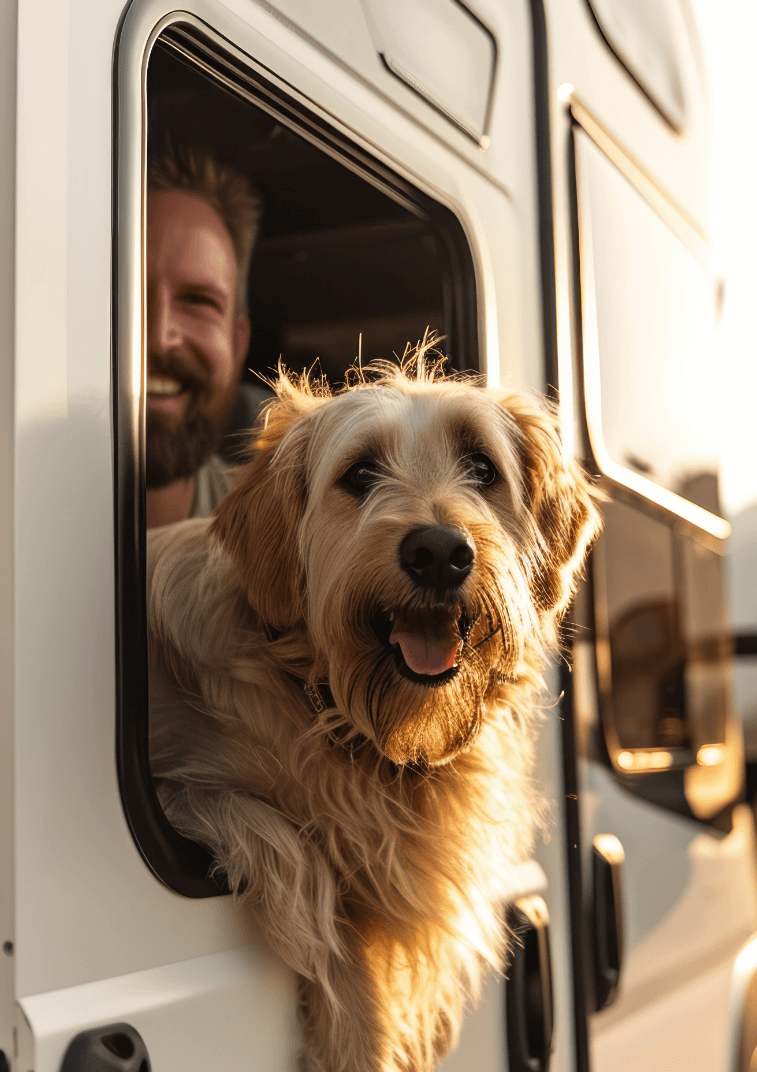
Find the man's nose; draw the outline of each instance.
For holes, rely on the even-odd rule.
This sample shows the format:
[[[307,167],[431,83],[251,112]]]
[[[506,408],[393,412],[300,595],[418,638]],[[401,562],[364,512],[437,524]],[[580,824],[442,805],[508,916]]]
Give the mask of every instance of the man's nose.
[[[156,354],[165,354],[176,348],[181,341],[181,333],[179,323],[169,294],[154,292],[151,296],[148,292],[147,311],[147,322],[148,352]]]

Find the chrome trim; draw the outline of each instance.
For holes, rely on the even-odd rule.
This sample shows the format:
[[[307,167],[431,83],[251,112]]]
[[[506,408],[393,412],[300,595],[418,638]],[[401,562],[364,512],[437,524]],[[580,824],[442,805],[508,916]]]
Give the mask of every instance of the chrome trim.
[[[213,54],[214,63],[204,61],[196,52],[180,42],[174,36],[165,40],[164,44],[183,57],[196,68],[207,73],[213,81],[230,89],[233,93],[279,120],[321,151],[344,164],[343,152],[330,146],[321,129],[310,129],[302,122],[297,122],[290,113],[286,112],[272,100],[268,103],[259,92],[247,91],[235,80],[225,75],[217,68],[222,56]],[[180,16],[163,26],[161,33],[171,26],[175,26],[178,34],[188,24],[209,38],[214,39],[220,50],[238,57],[239,61],[271,82],[278,82],[288,94],[304,102],[309,111],[328,116],[329,122],[335,122],[333,117],[318,108],[312,100],[297,92],[294,88],[220,36],[201,20],[182,12]],[[369,173],[352,162],[351,169],[410,211],[414,211],[412,202],[399,196],[393,187],[380,181],[374,172]],[[199,48],[199,43],[193,40],[192,44]]]
[[[602,474],[612,481],[684,522],[693,529],[693,536],[702,533],[721,544],[731,535],[731,527],[728,521],[613,460],[609,455],[602,432],[600,361],[590,215],[586,185],[581,182],[578,153],[574,151],[578,245],[577,253],[580,273],[580,294],[582,386],[585,419],[593,457]],[[644,200],[699,260],[706,259],[706,239],[659,189],[575,101],[575,96],[570,94],[570,112],[580,128],[629,181]],[[588,129],[577,117],[590,123]],[[575,128],[572,134],[575,150]]]
[[[735,960],[732,970],[729,1001],[725,1060],[723,1066],[724,1072],[740,1072],[745,1066],[740,1062],[746,1055],[741,1054],[743,1021],[746,1010],[746,1002],[753,977],[757,974],[757,933],[743,945]]]
[[[709,238],[693,219],[643,168],[614,138],[580,100],[571,86],[569,91],[562,98],[567,102],[574,120],[632,185],[640,195],[701,263],[707,263],[709,258]]]
[[[146,747],[135,747],[135,741],[147,741],[148,693],[146,605],[143,594],[146,586],[144,460],[144,355],[146,350],[144,245],[147,130],[145,121],[147,63],[156,38],[176,16],[170,15],[153,23],[138,5],[132,5],[124,15],[116,41],[114,78],[113,243],[112,297],[113,429],[115,505],[116,640],[117,682],[116,762],[123,810],[135,845],[153,874],[172,888],[194,898],[226,892],[222,886],[207,876],[213,861],[205,851],[175,831],[162,813],[149,770]],[[183,872],[186,860],[192,860],[191,874]]]

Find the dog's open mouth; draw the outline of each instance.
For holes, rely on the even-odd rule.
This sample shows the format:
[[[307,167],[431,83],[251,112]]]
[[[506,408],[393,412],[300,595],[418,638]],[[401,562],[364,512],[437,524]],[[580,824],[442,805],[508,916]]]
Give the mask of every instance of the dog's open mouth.
[[[458,673],[460,656],[474,623],[465,612],[432,611],[407,615],[382,611],[374,616],[371,623],[374,633],[385,648],[393,652],[396,669],[406,679],[424,685],[438,685],[450,680]]]

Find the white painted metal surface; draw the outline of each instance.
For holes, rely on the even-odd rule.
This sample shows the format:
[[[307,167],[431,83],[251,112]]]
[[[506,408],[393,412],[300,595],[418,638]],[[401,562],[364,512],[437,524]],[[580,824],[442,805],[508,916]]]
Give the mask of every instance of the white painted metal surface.
[[[0,941],[13,942],[13,955],[0,954],[0,1047],[12,1058],[14,1072],[56,1072],[69,1038],[91,1024],[126,1018],[143,1033],[157,1072],[290,1067],[296,1042],[294,981],[229,898],[187,900],[162,887],[141,861],[123,818],[114,763],[115,714],[111,326],[113,58],[122,47],[135,74],[126,117],[140,137],[139,65],[153,29],[173,9],[168,0],[136,0],[123,11],[121,0],[5,0],[0,10],[0,494],[0,734]],[[498,57],[485,150],[383,67],[364,9],[356,0],[275,0],[194,0],[183,6],[268,69],[360,146],[459,215],[476,264],[483,365],[490,379],[544,387],[530,9],[525,0],[476,0],[466,4],[496,38]],[[631,952],[622,1003],[592,1025],[596,1072],[678,1068],[712,1070],[730,1053],[724,1027],[733,962],[756,923],[751,832],[742,813],[732,834],[720,839],[623,794],[600,769],[586,770],[585,832],[616,832],[629,860]],[[548,0],[558,333],[567,430],[571,433],[574,317],[567,143],[571,124],[559,87],[566,82],[661,188],[674,196],[705,234],[708,229],[707,185],[699,167],[709,139],[705,93],[695,49],[682,50],[682,92],[687,104],[687,134],[677,138],[619,67],[599,36],[584,0]],[[524,894],[543,885],[551,913],[557,1025],[552,1072],[575,1068],[568,886],[564,867],[560,715],[549,709],[540,747],[540,770],[555,807],[554,837],[537,854],[543,870],[524,876]],[[501,983],[493,981],[445,1070],[493,1072],[505,1066]],[[126,158],[119,179],[139,216],[138,161]]]
[[[727,837],[621,790],[604,767],[588,761],[580,765],[579,800],[585,846],[598,833],[615,833],[625,847],[627,958],[617,1003],[590,1019],[589,1057],[594,1072],[638,1072],[642,1069],[732,1069],[731,982],[738,951],[754,927],[757,915],[752,824],[748,811],[737,813],[734,829]],[[676,204],[692,230],[708,240],[710,229],[709,184],[709,109],[702,53],[692,24],[674,42],[681,100],[685,111],[685,131],[676,133],[634,83],[598,33],[587,4],[579,0],[548,0],[546,5],[550,39],[550,99],[553,121],[553,167],[559,363],[564,415],[569,425],[584,405],[575,375],[580,360],[574,323],[579,316],[578,269],[567,224],[573,211],[573,162],[569,148],[576,121],[605,147],[629,158],[651,198]],[[630,278],[626,289],[629,301],[619,320],[605,327],[606,338],[623,346],[621,320],[628,326],[637,309],[640,324],[649,316],[639,289],[656,279],[661,295],[678,284],[651,256],[646,279]],[[585,705],[596,703],[592,660],[582,663],[580,643],[574,671],[580,736],[598,728],[598,713],[587,713]],[[627,214],[610,223],[617,248],[615,268],[605,254],[601,287],[617,302],[622,274],[635,269],[620,233],[632,222]],[[714,285],[698,281],[700,310],[712,323]],[[661,393],[664,414],[683,404],[679,392],[665,388]],[[623,214],[620,197],[614,209],[600,206],[608,222],[613,212]],[[739,745],[736,739],[732,759],[739,764]],[[625,352],[626,369],[635,356]],[[614,383],[620,401],[623,383]],[[591,887],[584,875],[587,899]],[[619,188],[628,181],[617,175]]]
[[[294,982],[228,898],[185,900],[160,885],[143,864],[123,819],[114,764],[114,619],[111,385],[112,84],[114,50],[124,48],[137,74],[152,30],[172,6],[164,0],[136,0],[124,12],[118,0],[91,5],[80,0],[23,0],[19,3],[15,228],[15,366],[4,356],[1,375],[14,380],[13,413],[3,416],[2,435],[12,439],[15,554],[2,534],[3,577],[15,571],[15,595],[6,595],[2,613],[13,613],[15,696],[3,709],[4,762],[15,757],[15,797],[2,816],[14,815],[15,858],[3,839],[3,876],[13,876],[16,904],[15,923],[3,917],[3,939],[14,940],[13,985],[18,1006],[14,1069],[54,1072],[70,1036],[94,1023],[127,1018],[144,1035],[156,1069],[249,1068],[248,1052],[266,1069],[289,1068],[296,1043]],[[528,10],[520,0],[488,7],[481,15],[499,38],[502,61],[491,112],[492,145],[487,154],[382,67],[358,4],[302,5],[284,2],[279,11],[246,0],[198,1],[185,6],[285,81],[360,144],[458,214],[468,234],[477,268],[484,364],[491,377],[542,386],[536,204]],[[501,984],[496,984],[465,1045],[483,1046],[491,1072],[502,1066]],[[1,1048],[13,1054],[6,992]],[[121,160],[126,190],[138,165]],[[124,104],[135,120],[142,114],[138,96]]]
[[[14,366],[13,265],[14,247],[15,141],[16,13],[14,4],[0,5],[0,503],[4,504],[0,510],[0,944],[7,950],[5,943],[12,942],[14,931],[14,753],[13,749],[14,653],[13,603],[14,585],[14,497],[13,400]],[[0,1048],[9,1049],[12,1039],[14,987],[14,960],[5,950],[0,955]]]
[[[153,1072],[223,1067],[230,1072],[267,1072],[271,1069],[293,1072],[300,1038],[296,1017],[296,978],[261,941],[253,945],[36,995],[19,1002],[35,1039],[35,1069],[58,1069],[71,1038],[80,1031],[97,1025],[126,1021],[138,1031],[147,1046]]]

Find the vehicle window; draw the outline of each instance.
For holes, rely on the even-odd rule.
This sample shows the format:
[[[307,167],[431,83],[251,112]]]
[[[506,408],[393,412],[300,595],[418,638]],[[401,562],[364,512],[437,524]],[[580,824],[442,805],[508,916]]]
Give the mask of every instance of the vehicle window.
[[[603,724],[608,751],[616,771],[631,777],[649,772],[697,767],[714,769],[725,761],[728,720],[732,717],[732,650],[724,598],[724,560],[718,553],[675,531],[673,527],[636,506],[613,501],[605,506],[605,529],[593,559],[593,576],[596,600],[596,632]],[[683,796],[695,812],[708,807],[691,787]]]
[[[734,714],[732,637],[726,608],[724,542],[730,530],[723,517],[719,494],[719,445],[711,411],[714,307],[710,276],[693,250],[697,240],[671,209],[655,209],[618,166],[580,128],[575,131],[583,341],[583,381],[589,442],[611,500],[604,505],[605,529],[591,557],[592,609],[583,608],[581,623],[593,637],[600,710],[583,737],[589,755],[608,764],[617,780],[632,792],[678,812],[711,822],[738,797],[741,785],[741,747]]]
[[[667,809],[717,826],[728,822],[728,808],[740,795],[742,782],[740,728],[736,714],[737,692],[734,688],[734,649],[724,596],[725,557],[688,536],[647,505],[616,500],[603,504],[604,530],[591,554],[587,588],[580,592],[574,610],[573,660],[577,670],[577,729],[581,755],[608,768],[626,790]]]
[[[584,360],[588,419],[592,447],[603,472],[645,494],[654,494],[651,484],[663,488],[715,515],[719,511],[713,495],[719,466],[719,442],[716,424],[711,418],[713,399],[712,359],[715,303],[713,283],[707,268],[583,131],[576,132],[581,270],[584,307]],[[696,237],[681,225],[685,239]],[[702,516],[698,523],[703,528],[709,522]]]
[[[145,577],[145,529],[175,518],[152,510],[164,490],[184,482],[190,489],[183,516],[207,516],[227,489],[227,478],[263,403],[273,395],[265,379],[275,375],[279,362],[293,371],[314,368],[337,387],[356,358],[397,360],[430,329],[443,337],[451,368],[476,370],[478,363],[476,298],[472,258],[460,224],[452,213],[304,111],[301,105],[225,55],[214,40],[185,25],[174,25],[157,40],[147,66],[147,152],[145,161],[144,398],[132,398],[126,353],[121,355],[116,415],[120,428],[140,427],[140,406],[145,414],[133,459],[122,446],[118,471],[119,534],[118,573],[121,616],[118,762],[123,801],[132,832],[149,866],[173,889],[193,897],[225,892],[224,880],[211,877],[208,853],[170,828],[149,773],[147,655],[144,586],[133,581]]]

